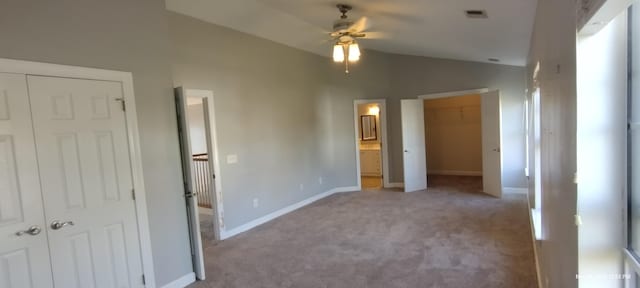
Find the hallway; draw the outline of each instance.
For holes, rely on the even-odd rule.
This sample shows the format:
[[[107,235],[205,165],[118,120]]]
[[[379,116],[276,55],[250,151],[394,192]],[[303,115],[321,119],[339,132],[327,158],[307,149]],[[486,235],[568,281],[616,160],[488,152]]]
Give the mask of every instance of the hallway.
[[[429,191],[403,193],[390,190],[344,193],[326,198],[233,238],[211,245],[205,244],[207,281],[192,284],[189,288],[218,287],[485,287],[489,288],[536,287],[535,267],[525,195],[506,194],[503,199],[496,199],[478,192],[481,186],[480,177],[430,177]]]

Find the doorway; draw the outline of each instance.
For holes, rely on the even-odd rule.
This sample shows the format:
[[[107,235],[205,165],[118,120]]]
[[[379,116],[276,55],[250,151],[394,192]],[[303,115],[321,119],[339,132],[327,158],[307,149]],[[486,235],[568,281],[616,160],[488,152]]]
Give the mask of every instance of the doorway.
[[[355,144],[356,152],[358,183],[359,190],[373,190],[385,188],[390,186],[388,175],[388,153],[386,139],[387,135],[386,122],[386,101],[383,99],[375,100],[354,100],[354,117],[356,140]]]
[[[427,188],[427,174],[433,179],[443,179],[441,175],[461,177],[482,177],[481,181],[470,181],[468,185],[481,185],[481,191],[498,198],[502,196],[501,176],[502,172],[501,145],[501,123],[500,92],[481,89],[422,95],[416,100],[402,100],[402,116],[405,186],[405,191],[415,191]],[[466,142],[478,143],[478,133],[480,137],[480,154],[477,145],[467,147]],[[408,141],[411,135],[424,135],[424,140],[413,137],[415,141]],[[446,176],[444,181],[454,181],[459,185],[461,179],[449,180]],[[461,158],[459,154],[465,154],[467,158]],[[463,152],[462,149],[471,149]]]
[[[205,280],[204,257],[204,250],[220,240],[222,212],[219,178],[216,174],[219,169],[216,146],[214,109],[213,105],[213,92],[208,90],[186,89],[179,87],[175,89],[177,114],[179,125],[180,143],[182,158],[186,200],[193,259],[194,271],[198,280]]]
[[[453,186],[460,187],[465,191],[482,191],[482,140],[481,107],[481,95],[477,94],[472,94],[424,100],[424,116],[426,159],[429,168],[427,172],[429,187],[449,187]]]

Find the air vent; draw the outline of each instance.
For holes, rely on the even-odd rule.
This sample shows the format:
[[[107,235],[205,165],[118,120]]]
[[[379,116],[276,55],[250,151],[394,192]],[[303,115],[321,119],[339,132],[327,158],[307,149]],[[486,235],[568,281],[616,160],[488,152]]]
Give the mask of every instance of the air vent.
[[[466,10],[465,12],[467,17],[470,18],[488,18],[488,16],[485,10]]]

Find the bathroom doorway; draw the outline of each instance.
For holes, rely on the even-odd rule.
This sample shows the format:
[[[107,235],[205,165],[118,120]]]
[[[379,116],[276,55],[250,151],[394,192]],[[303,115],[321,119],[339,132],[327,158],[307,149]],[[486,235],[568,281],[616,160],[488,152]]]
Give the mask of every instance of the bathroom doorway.
[[[374,190],[389,187],[387,156],[386,129],[386,102],[383,98],[382,100],[354,100],[354,114],[356,137],[356,145],[358,185],[361,190]]]

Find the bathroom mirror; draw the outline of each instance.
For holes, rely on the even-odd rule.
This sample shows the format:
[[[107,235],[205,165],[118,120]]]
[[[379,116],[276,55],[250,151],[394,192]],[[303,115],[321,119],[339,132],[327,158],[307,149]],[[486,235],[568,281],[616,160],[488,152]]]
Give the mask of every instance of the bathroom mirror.
[[[376,121],[376,116],[374,115],[362,115],[361,118],[361,140],[364,141],[368,141],[377,140]]]

